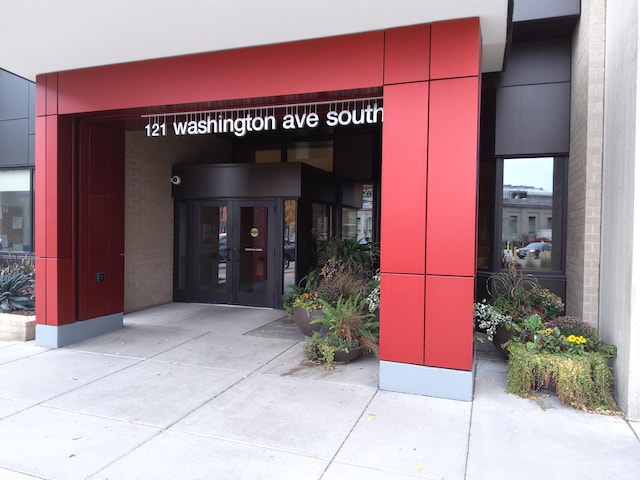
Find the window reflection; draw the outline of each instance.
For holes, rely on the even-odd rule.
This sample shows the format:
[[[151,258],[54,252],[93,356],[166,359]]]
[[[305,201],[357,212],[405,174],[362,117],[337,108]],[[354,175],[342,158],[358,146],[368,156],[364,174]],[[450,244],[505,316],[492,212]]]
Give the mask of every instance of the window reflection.
[[[553,172],[559,172],[560,162],[550,156],[541,158],[505,159],[503,168],[502,217],[502,258],[504,266],[513,260],[527,269],[549,270],[558,269],[559,261],[553,257],[553,238],[560,235],[560,217],[556,213],[561,202],[554,200],[561,195],[560,188],[554,188],[556,177]]]
[[[283,253],[283,292],[288,291],[289,287],[295,283],[296,253],[297,211],[297,201],[293,200],[284,200],[284,224]]]
[[[31,181],[31,170],[7,170],[0,172],[0,250],[32,252],[33,248],[32,243],[32,204]]]

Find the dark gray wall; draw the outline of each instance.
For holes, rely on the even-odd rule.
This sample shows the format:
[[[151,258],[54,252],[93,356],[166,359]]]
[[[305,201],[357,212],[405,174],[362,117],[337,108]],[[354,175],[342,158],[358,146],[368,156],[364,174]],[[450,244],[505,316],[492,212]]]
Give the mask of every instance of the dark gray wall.
[[[514,0],[513,21],[515,22],[536,20],[540,19],[567,16],[576,16],[580,14],[581,0]]]
[[[0,69],[0,166],[34,166],[35,110],[35,85],[31,82]]]
[[[483,115],[482,140],[482,155],[500,157],[536,155],[567,154],[569,150],[570,100],[570,73],[571,51],[570,39],[562,39],[512,44],[504,72],[485,75],[483,79],[483,108],[488,114]]]

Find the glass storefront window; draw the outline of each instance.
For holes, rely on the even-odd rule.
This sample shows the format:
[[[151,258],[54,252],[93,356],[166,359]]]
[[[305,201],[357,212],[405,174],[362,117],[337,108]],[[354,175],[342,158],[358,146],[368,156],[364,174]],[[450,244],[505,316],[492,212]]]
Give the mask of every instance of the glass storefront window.
[[[296,254],[297,208],[297,200],[284,200],[284,221],[283,230],[284,234],[283,243],[283,292],[288,291],[289,287],[295,283]]]
[[[33,237],[32,178],[32,169],[23,169],[21,170],[0,170],[0,250],[7,251],[33,252]]]
[[[563,164],[562,159],[550,157],[532,158],[505,159],[503,166],[502,203],[502,254],[503,268],[509,261],[515,261],[526,269],[535,270],[561,270],[562,214],[562,172]]]

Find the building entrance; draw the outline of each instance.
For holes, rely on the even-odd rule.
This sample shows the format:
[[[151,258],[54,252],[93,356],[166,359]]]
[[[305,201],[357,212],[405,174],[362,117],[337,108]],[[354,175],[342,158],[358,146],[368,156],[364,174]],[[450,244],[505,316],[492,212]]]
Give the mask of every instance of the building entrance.
[[[193,203],[193,221],[191,266],[192,278],[190,283],[193,287],[192,295],[195,302],[236,304],[256,306],[272,306],[273,284],[277,273],[272,264],[275,257],[274,239],[275,201],[259,200],[217,200],[200,200]]]

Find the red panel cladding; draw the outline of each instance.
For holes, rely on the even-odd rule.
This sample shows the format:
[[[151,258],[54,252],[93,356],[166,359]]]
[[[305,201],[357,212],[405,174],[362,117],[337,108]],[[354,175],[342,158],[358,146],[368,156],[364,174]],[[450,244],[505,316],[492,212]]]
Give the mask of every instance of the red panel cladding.
[[[90,194],[107,195],[109,191],[109,175],[111,159],[109,154],[110,148],[110,136],[107,129],[104,130],[104,134],[96,134],[97,127],[92,127],[93,132],[91,136],[90,145],[92,156],[100,152],[101,159],[97,161],[90,160],[89,165],[89,190]]]
[[[43,257],[47,256],[48,245],[47,238],[48,231],[47,220],[47,166],[46,157],[47,121],[46,117],[37,117],[35,121],[35,127],[36,131],[35,140],[35,149],[34,196],[35,224],[34,232],[35,252],[37,257]]]
[[[480,25],[478,17],[459,20],[433,23],[431,27],[431,79],[438,79],[480,75],[481,69],[481,42]]]
[[[47,284],[48,286],[47,277],[47,259],[36,257],[35,260],[35,295],[37,300],[35,306],[36,322],[39,324],[47,324],[48,317],[47,312],[48,303],[47,302]]]
[[[71,132],[72,120],[53,116],[36,118],[36,137],[35,204],[36,224],[44,226],[36,228],[36,247],[38,256],[55,257],[70,257],[72,249],[72,198],[73,194],[72,181]]]
[[[79,232],[78,275],[78,319],[88,319],[123,311],[124,266],[123,262],[124,242],[124,139],[122,132],[113,132],[106,128],[83,122],[80,129],[79,168],[80,189],[78,211]],[[104,281],[96,281],[96,273],[104,273]]]
[[[388,273],[401,273],[424,274],[425,260],[427,136],[429,84],[425,82],[389,86],[384,88],[384,120],[382,137],[382,165],[381,194],[383,199],[381,207],[381,271]]]
[[[89,195],[89,212],[90,218],[88,227],[89,231],[88,252],[88,270],[80,275],[86,274],[88,299],[87,314],[89,319],[113,313],[113,309],[110,304],[111,296],[110,288],[115,278],[112,277],[108,255],[109,215],[109,200],[107,196],[99,195]],[[95,275],[99,272],[105,273],[105,280],[101,282],[96,281]]]
[[[418,275],[408,275],[386,274],[382,273],[381,278],[380,336],[380,360],[424,365],[424,276]]]
[[[263,97],[375,87],[382,85],[384,40],[383,31],[359,34],[194,55],[62,72],[58,74],[60,113],[71,113],[163,105],[192,103],[243,98]]]
[[[392,29],[385,32],[384,84],[389,84],[429,80],[430,42],[430,24],[402,28]]]
[[[471,370],[473,361],[473,347],[474,329],[473,312],[474,290],[474,278],[426,276],[426,302],[425,353],[426,365],[430,366],[462,370]]]
[[[125,242],[124,220],[125,214],[125,139],[124,132],[116,131],[111,131],[109,171],[109,220],[110,230],[108,251],[109,255],[123,255]]]
[[[36,117],[42,116],[46,115],[47,88],[47,75],[38,75],[36,78],[35,101],[36,103]]]
[[[73,278],[73,271],[72,260],[68,258],[63,259],[51,258],[38,259],[40,267],[45,262],[44,273],[45,286],[37,286],[36,296],[45,288],[44,296],[44,315],[40,318],[43,308],[40,297],[36,297],[36,306],[37,310],[36,314],[38,323],[50,325],[61,325],[75,322],[75,293]],[[42,275],[38,274],[37,281],[43,279]]]
[[[45,104],[46,111],[46,115],[54,115],[58,113],[58,73],[50,73],[52,74],[47,74],[46,87],[47,90]]]
[[[476,215],[479,113],[479,77],[464,78],[431,82],[427,213],[426,274],[469,276],[475,275],[476,251]]]

